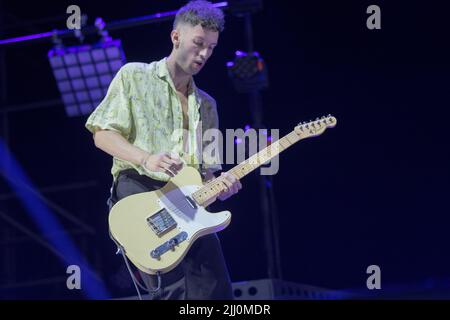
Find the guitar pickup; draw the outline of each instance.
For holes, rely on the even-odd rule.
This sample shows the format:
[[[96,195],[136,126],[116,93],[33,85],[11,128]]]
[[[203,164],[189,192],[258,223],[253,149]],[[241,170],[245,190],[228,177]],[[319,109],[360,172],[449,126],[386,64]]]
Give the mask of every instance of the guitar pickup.
[[[167,232],[171,230],[177,226],[177,224],[168,211],[164,208],[151,216],[147,218],[147,222],[151,228],[156,234],[157,236],[161,236]]]

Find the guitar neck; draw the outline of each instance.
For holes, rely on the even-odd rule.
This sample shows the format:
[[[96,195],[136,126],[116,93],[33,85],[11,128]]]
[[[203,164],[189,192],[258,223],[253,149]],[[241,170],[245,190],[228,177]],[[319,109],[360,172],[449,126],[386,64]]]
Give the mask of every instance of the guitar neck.
[[[228,171],[234,175],[239,179],[240,179],[270,160],[286,149],[300,140],[300,138],[293,130],[292,132],[280,139],[272,143],[259,152],[253,155],[233,168]],[[219,179],[220,177],[213,180],[213,181]]]
[[[292,145],[301,140],[301,137],[294,131],[291,132],[280,139],[272,143],[257,153],[251,156],[247,159],[228,171],[230,173],[239,179],[241,179],[248,174],[273,158]],[[195,201],[201,205],[208,202],[209,200],[218,196],[226,187],[223,182],[224,177],[220,176],[205,184],[202,188],[192,194]]]

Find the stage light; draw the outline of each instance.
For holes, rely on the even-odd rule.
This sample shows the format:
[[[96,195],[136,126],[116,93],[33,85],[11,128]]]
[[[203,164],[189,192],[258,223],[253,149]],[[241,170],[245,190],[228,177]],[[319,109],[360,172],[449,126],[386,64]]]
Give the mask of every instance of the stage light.
[[[61,47],[52,49],[48,52],[48,56],[66,112],[67,116],[72,117],[90,114],[101,101],[106,94],[109,84],[117,72],[126,62],[125,56],[122,48],[120,40],[107,40],[94,45],[85,45],[70,47]]]
[[[226,64],[228,69],[228,74],[231,78],[236,91],[243,93],[260,90],[264,88],[268,87],[267,69],[263,60],[260,56],[258,52],[248,53],[240,51],[236,51],[234,61],[229,62]]]

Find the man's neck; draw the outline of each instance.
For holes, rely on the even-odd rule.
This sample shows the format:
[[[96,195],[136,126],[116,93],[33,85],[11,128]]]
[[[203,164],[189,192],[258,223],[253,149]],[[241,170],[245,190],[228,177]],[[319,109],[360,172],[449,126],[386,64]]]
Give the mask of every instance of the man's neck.
[[[188,87],[190,81],[192,76],[188,74],[187,74],[179,67],[174,58],[171,54],[167,59],[166,61],[168,70],[173,83],[177,91],[187,95]]]

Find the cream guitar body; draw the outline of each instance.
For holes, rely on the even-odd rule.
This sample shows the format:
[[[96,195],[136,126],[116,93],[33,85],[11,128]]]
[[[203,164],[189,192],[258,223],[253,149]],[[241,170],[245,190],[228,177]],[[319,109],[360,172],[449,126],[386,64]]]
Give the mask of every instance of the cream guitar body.
[[[203,185],[199,172],[193,168],[186,166],[160,190],[132,195],[117,202],[111,210],[109,217],[110,234],[115,242],[124,249],[126,255],[135,266],[144,272],[151,274],[158,272],[165,273],[174,268],[184,257],[195,240],[201,236],[219,231],[227,227],[231,219],[231,213],[227,211],[211,213],[192,199],[192,193],[199,190]]]

